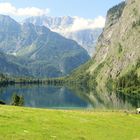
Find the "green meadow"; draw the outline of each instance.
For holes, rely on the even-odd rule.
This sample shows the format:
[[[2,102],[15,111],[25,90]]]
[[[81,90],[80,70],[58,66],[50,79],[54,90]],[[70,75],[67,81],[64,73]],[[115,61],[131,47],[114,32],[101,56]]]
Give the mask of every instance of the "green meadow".
[[[26,108],[22,107],[4,106],[0,106],[0,140],[140,140],[140,115],[134,114],[126,113],[122,111],[104,111],[84,110],[58,110],[40,109]]]

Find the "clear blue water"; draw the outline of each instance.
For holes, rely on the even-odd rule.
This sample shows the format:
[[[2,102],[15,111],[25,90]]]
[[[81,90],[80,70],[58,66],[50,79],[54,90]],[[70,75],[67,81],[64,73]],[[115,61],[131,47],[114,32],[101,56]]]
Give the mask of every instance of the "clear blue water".
[[[25,106],[31,107],[46,108],[86,108],[88,107],[88,103],[76,95],[70,90],[65,87],[50,86],[44,85],[37,85],[29,86],[21,85],[23,86],[17,85],[19,86],[10,86],[1,88],[0,93],[0,100],[2,100],[6,102],[6,104],[10,104],[12,101],[12,96],[15,94],[24,96]]]
[[[84,91],[76,89],[71,90],[70,88],[57,86],[39,85],[16,85],[12,86],[8,85],[10,86],[0,88],[0,100],[1,100],[7,103],[5,104],[10,104],[12,101],[12,96],[15,94],[24,96],[25,106],[29,107],[42,108],[48,108],[67,109],[82,108],[88,109],[86,108],[101,109],[132,109],[138,107],[140,104],[140,97],[134,97],[126,96],[122,94],[110,93],[98,93],[94,91]]]

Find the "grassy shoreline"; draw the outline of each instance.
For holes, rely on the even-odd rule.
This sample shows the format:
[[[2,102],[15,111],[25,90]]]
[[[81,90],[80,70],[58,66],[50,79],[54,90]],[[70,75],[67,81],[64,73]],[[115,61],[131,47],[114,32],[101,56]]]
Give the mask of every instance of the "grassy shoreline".
[[[0,140],[109,140],[140,140],[140,132],[139,134],[140,126],[140,115],[132,114],[128,114],[121,111],[113,111],[115,112],[107,111],[96,111],[74,110],[60,110],[44,109],[26,108],[22,107],[4,106],[0,106]]]

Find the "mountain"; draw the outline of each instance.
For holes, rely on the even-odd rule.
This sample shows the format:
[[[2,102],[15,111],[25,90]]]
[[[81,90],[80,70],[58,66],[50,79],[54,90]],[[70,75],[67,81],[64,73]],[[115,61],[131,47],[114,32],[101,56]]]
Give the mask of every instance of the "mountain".
[[[89,55],[92,56],[95,49],[95,45],[100,34],[101,34],[102,30],[102,28],[94,28],[94,29],[90,27],[91,28],[86,27],[86,29],[80,28],[78,30],[74,29],[76,25],[77,28],[77,22],[81,22],[79,21],[82,20],[77,17],[63,16],[65,17],[54,17],[40,16],[38,17],[32,17],[28,18],[23,22],[28,23],[33,23],[31,24],[42,26],[42,25],[50,29],[51,30],[56,32],[62,35],[67,38],[74,40],[88,51]],[[94,21],[89,21],[92,22]]]
[[[86,51],[74,41],[69,39],[67,39],[57,33],[53,32],[49,29],[44,26],[37,26],[30,23],[26,23],[22,25],[17,22],[8,16],[1,15],[0,18],[0,51],[6,54],[9,54],[14,56],[18,59],[14,59],[13,62],[17,63],[22,66],[26,68],[31,75],[41,77],[53,77],[62,76],[70,73],[73,69],[86,62],[90,58]]]
[[[92,57],[93,56],[95,52],[95,48],[98,38],[102,31],[102,29],[100,28],[96,28],[98,29],[85,29],[77,31],[65,33],[61,34],[67,38],[69,38],[76,41],[77,42],[82,46],[83,46],[83,48],[87,50],[88,54]]]
[[[126,75],[127,75],[128,79],[125,83],[129,80],[130,80],[130,85],[134,82],[134,78],[137,76],[140,76],[140,1],[138,0],[128,0],[125,2],[123,2],[118,5],[115,6],[108,11],[107,16],[106,24],[102,34],[101,35],[98,40],[96,48],[96,52],[92,60],[87,63],[83,66],[81,67],[72,74],[73,79],[79,79],[79,81],[83,81],[88,79],[89,85],[92,86],[95,84],[98,86],[103,87],[108,85],[110,81],[115,81]]]
[[[0,52],[0,72],[2,73],[14,75],[23,76],[29,76],[30,75],[27,69],[21,65],[17,63],[16,62],[15,58],[13,56],[7,55],[3,53]],[[14,62],[12,61],[15,60]]]

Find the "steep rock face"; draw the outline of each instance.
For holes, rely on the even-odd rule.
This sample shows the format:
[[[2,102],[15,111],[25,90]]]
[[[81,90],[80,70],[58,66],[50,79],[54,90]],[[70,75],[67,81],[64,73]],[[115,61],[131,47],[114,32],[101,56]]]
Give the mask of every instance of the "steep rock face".
[[[102,28],[88,29],[83,29],[75,30],[77,31],[72,30],[73,24],[74,26],[76,19],[77,21],[77,17],[63,16],[65,17],[53,17],[41,16],[39,17],[31,17],[25,20],[24,22],[27,23],[33,23],[31,24],[42,26],[42,25],[60,34],[69,39],[75,40],[78,44],[79,44],[85,49],[86,49],[89,55],[92,56],[95,49],[95,45],[100,34],[101,34],[102,30]]]
[[[62,34],[66,37],[76,41],[77,42],[86,49],[88,53],[91,57],[93,56],[95,52],[95,48],[98,38],[102,31],[102,29],[100,28],[96,28],[98,29],[86,29],[73,32],[66,33]]]
[[[21,25],[8,16],[1,15],[0,18],[0,38],[1,36],[0,45],[0,49],[3,53],[13,55],[18,59],[13,59],[12,63],[18,63],[19,67],[21,65],[27,69],[31,75],[41,77],[55,77],[65,75],[69,73],[75,68],[84,63],[90,58],[86,51],[79,45],[74,41],[69,39],[67,39],[57,33],[53,32],[49,29],[44,26],[36,26],[30,23],[26,23],[22,25]],[[22,72],[18,72],[21,74],[22,76]],[[2,64],[3,62],[0,61]],[[23,73],[24,75],[24,70]]]
[[[135,66],[140,56],[140,16],[139,18],[140,12],[140,1],[138,0],[129,0],[126,3],[122,3],[114,7],[113,9],[109,10],[107,18],[106,27],[105,27],[103,32],[101,35],[97,44],[97,50],[96,54],[93,59],[94,63],[89,67],[87,71],[94,75],[96,73],[94,73],[98,68],[98,71],[95,76],[97,81],[98,85],[105,85],[110,78],[112,79],[116,79],[130,70]]]
[[[124,2],[120,3],[121,4],[115,6],[112,8],[108,10],[107,15],[106,21],[105,28],[107,28],[113,25],[118,22],[118,21],[121,16],[123,11],[126,4],[127,3]]]
[[[78,79],[85,81],[89,81],[89,85],[91,86],[96,85],[101,88],[106,86],[109,82],[110,81],[114,80],[115,81],[120,77],[124,76],[124,75],[132,70],[135,70],[138,75],[140,75],[140,68],[135,69],[140,59],[140,1],[138,0],[129,0],[126,2],[124,2],[114,7],[108,11],[107,19],[105,28],[104,28],[103,32],[99,38],[96,48],[96,52],[92,60],[87,63],[72,74],[72,78]]]
[[[65,28],[72,25],[74,21],[74,18],[69,16],[59,17],[50,17],[44,16],[40,16],[38,17],[31,17],[25,20],[25,23],[31,23],[35,25],[43,25],[54,30],[57,29]]]
[[[20,29],[20,24],[19,24],[11,18],[9,16],[1,15],[0,16],[0,50],[5,51],[8,53],[12,53],[10,52],[16,49],[15,47],[18,39],[18,38],[20,34],[21,28]]]

